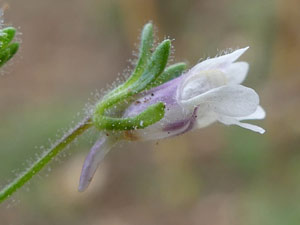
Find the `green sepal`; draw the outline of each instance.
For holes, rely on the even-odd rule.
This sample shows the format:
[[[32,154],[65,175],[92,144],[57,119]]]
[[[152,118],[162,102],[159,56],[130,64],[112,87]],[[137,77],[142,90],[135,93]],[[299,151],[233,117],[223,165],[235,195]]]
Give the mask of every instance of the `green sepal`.
[[[15,42],[16,43],[13,43],[6,47],[8,48],[5,49],[9,49],[10,53],[8,58],[7,61],[11,59],[17,52],[19,48],[19,43]]]
[[[136,64],[135,68],[131,75],[124,84],[121,85],[113,91],[110,95],[120,91],[124,90],[137,81],[144,71],[148,64],[148,62],[151,56],[152,55],[151,50],[153,46],[153,26],[151,23],[147,23],[144,27],[142,31],[139,52],[139,57]]]
[[[135,94],[140,92],[146,89],[148,85],[150,85],[153,81],[157,79],[164,70],[167,63],[170,52],[171,45],[171,41],[167,39],[166,39],[158,45],[151,58],[147,67],[145,71],[141,76],[134,84],[131,88],[130,86],[131,91]]]
[[[0,31],[0,49],[2,49],[6,47],[13,39],[15,37],[16,29],[12,27],[7,27],[1,30]]]
[[[13,57],[16,52],[17,52],[19,47],[19,43],[11,43],[13,44],[9,44],[5,49],[1,49],[0,52],[0,67]]]
[[[164,103],[160,102],[156,103],[156,104],[149,106],[146,110],[134,117],[120,118],[114,118],[106,116],[99,114],[94,114],[93,119],[93,123],[98,129],[103,130],[127,130],[142,129],[147,127],[159,121],[164,117],[165,111],[165,107]]]
[[[104,99],[96,105],[94,114],[103,114],[105,110],[118,103],[124,100],[129,98],[134,95],[146,89],[147,85],[154,81],[162,72],[166,66],[170,50],[170,40],[165,40],[158,46],[153,54],[147,67],[145,71],[139,79],[131,86],[124,90],[119,92],[115,92],[104,97]]]
[[[93,123],[99,130],[126,130],[141,129],[151,125],[157,122],[163,118],[165,112],[163,103],[158,103],[150,106],[144,111],[135,117],[121,118],[112,117],[105,114],[111,107],[125,100],[129,102],[133,100],[131,97],[143,91],[162,74],[166,66],[170,52],[171,45],[171,41],[168,39],[159,44],[149,59],[153,39],[152,32],[152,24],[147,24],[143,29],[140,52],[141,51],[137,66],[132,75],[124,84],[110,93],[98,104],[96,106],[93,117]]]
[[[148,84],[147,89],[150,89],[158,86],[171,80],[180,76],[187,67],[186,63],[180,62],[182,63],[177,63],[170,66],[166,68],[164,72],[153,82],[149,85]]]

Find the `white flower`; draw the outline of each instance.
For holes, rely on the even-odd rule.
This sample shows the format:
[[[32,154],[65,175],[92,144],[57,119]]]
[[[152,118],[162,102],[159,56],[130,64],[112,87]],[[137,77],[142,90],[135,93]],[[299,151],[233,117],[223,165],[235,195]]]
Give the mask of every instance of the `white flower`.
[[[166,110],[165,117],[159,122],[144,129],[125,132],[125,136],[129,139],[158,139],[181,134],[193,129],[205,127],[217,121],[227,125],[237,125],[256,132],[265,133],[264,129],[251,124],[241,122],[242,120],[263,119],[265,116],[265,112],[259,104],[259,97],[253,89],[240,85],[244,80],[247,74],[249,66],[247,62],[234,62],[249,48],[247,47],[222,56],[206,60],[198,64],[181,76],[145,93],[143,97],[136,102],[141,102],[141,105],[133,104],[126,111],[125,116],[133,116],[143,111],[151,104],[161,101],[166,104]]]
[[[234,124],[260,133],[265,133],[264,129],[250,124],[240,122],[241,120],[262,119],[265,117],[265,112],[259,105],[259,97],[255,91],[239,84],[243,82],[247,74],[249,66],[247,62],[235,62],[249,47],[237,50],[229,54],[212,59],[209,59],[197,65],[188,72],[187,77],[180,86],[177,91],[177,100],[184,109],[191,110],[198,106],[196,126],[200,128],[204,127],[216,121],[218,121],[228,125]]]
[[[259,97],[253,89],[240,85],[244,80],[247,74],[249,66],[247,62],[234,62],[249,48],[247,47],[222,56],[206,60],[198,64],[181,76],[157,87],[142,94],[141,98],[131,104],[124,113],[123,117],[130,117],[135,116],[144,111],[149,106],[162,101],[165,105],[165,114],[163,119],[156,123],[143,129],[132,130],[115,133],[108,137],[103,134],[93,147],[84,164],[80,181],[79,191],[83,191],[87,187],[98,165],[110,148],[119,140],[127,140],[134,141],[159,139],[182,134],[191,130],[205,127],[217,121],[227,125],[236,125],[262,134],[266,131],[258,126],[242,122],[244,120],[263,119],[265,116],[265,112],[259,104]]]

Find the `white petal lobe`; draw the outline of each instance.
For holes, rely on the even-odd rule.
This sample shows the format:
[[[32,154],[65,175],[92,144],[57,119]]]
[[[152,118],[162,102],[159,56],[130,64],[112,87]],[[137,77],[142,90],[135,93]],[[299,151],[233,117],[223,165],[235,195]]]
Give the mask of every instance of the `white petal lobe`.
[[[241,84],[245,79],[249,69],[249,64],[245,62],[236,62],[223,69],[223,71],[226,75],[229,84]]]
[[[264,110],[261,106],[258,106],[255,112],[247,116],[243,117],[237,117],[238,120],[258,120],[256,119],[260,120],[265,118],[266,114]]]
[[[255,132],[257,132],[261,134],[265,133],[265,130],[262,128],[258,126],[251,124],[247,123],[243,123],[239,121],[235,118],[223,116],[220,116],[218,120],[222,123],[226,125],[237,125],[246,129],[251,130]]]
[[[206,61],[201,62],[195,66],[190,70],[194,71],[204,70],[213,69],[219,69],[224,67],[231,63],[235,62],[249,47],[244,47],[246,48],[239,49],[228,54],[221,56],[205,60]]]
[[[265,133],[265,130],[262,128],[258,126],[252,124],[239,122],[235,125],[237,125],[244,128],[258,133],[263,134]]]
[[[217,88],[213,89],[203,94],[194,97],[188,100],[182,100],[181,103],[183,106],[189,108],[198,106],[203,103],[207,103],[211,106],[211,110],[219,114],[229,116],[236,117],[247,116],[255,112],[259,103],[259,97],[253,89],[240,85],[228,85]]]
[[[219,87],[225,85],[227,81],[227,79],[225,75],[222,71],[218,70],[207,70],[192,74],[187,78],[186,78],[179,88],[178,98],[183,100],[192,98],[217,87]]]

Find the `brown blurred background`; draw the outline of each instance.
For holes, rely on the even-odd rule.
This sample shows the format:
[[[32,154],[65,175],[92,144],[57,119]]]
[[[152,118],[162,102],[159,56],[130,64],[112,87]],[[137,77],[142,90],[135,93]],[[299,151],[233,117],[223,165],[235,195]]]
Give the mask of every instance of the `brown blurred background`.
[[[172,139],[155,142],[124,144],[113,149],[101,165],[91,186],[85,193],[77,193],[77,185],[83,160],[96,135],[94,131],[88,133],[16,194],[13,198],[0,206],[0,225],[83,225],[131,225],[135,224],[152,225],[265,225],[300,224],[300,123],[299,119],[300,101],[300,4],[299,0],[147,0],[7,0],[0,3],[9,7],[5,12],[5,22],[20,28],[18,37],[22,42],[22,48],[17,57],[5,68],[0,78],[0,186],[4,185],[32,160],[59,135],[74,122],[80,118],[80,113],[87,102],[91,102],[97,92],[109,88],[111,83],[127,71],[138,43],[138,36],[143,25],[150,20],[156,25],[158,38],[171,37],[176,50],[173,54],[175,61],[187,60],[190,66],[209,56],[214,56],[223,49],[251,46],[242,59],[250,63],[250,72],[245,84],[256,89],[267,112],[267,119],[258,123],[268,131],[263,136],[237,127],[228,127],[218,124]]]

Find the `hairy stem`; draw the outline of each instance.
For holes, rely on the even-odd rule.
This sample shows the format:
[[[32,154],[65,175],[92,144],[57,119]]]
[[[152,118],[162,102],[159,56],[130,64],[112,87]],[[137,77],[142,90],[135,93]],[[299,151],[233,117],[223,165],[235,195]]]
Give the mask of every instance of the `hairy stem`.
[[[35,162],[27,169],[14,180],[5,187],[0,191],[0,203],[7,199],[9,197],[17,190],[20,188],[28,181],[37,173],[42,169],[60,152],[77,137],[83,133],[85,131],[92,126],[91,118],[86,118],[80,123],[66,134],[58,141]]]

